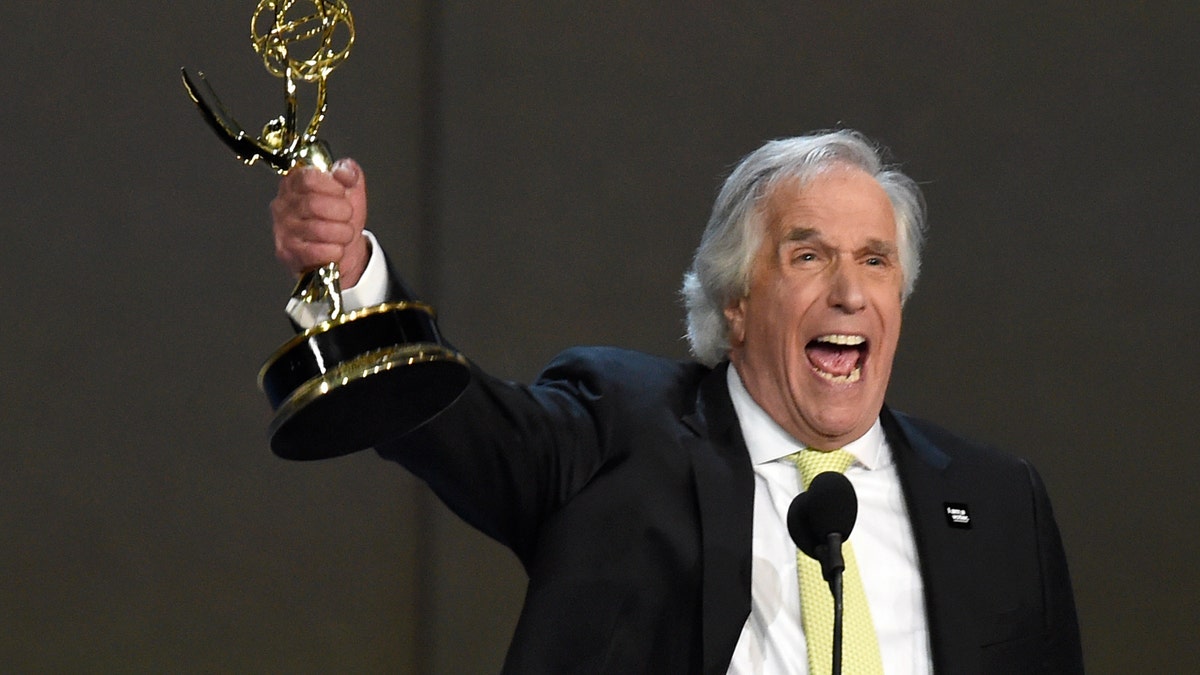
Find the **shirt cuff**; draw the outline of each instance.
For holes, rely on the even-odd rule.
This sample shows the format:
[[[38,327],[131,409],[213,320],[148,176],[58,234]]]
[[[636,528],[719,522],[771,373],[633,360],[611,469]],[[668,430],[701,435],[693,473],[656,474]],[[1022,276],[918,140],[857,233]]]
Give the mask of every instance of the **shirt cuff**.
[[[387,299],[388,279],[386,260],[376,238],[370,231],[364,230],[363,234],[368,240],[370,255],[362,275],[355,286],[342,289],[343,312],[347,312],[383,303]],[[323,303],[309,303],[293,298],[287,304],[286,311],[290,318],[304,330],[321,322],[329,319],[329,310]]]

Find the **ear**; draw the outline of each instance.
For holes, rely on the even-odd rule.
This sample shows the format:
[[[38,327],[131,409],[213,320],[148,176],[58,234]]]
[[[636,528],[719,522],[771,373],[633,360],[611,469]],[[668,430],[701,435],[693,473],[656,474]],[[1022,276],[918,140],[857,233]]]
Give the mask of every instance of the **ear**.
[[[744,343],[745,337],[745,298],[743,297],[729,303],[724,310],[724,315],[727,321],[728,327],[728,339],[731,347],[737,347]]]

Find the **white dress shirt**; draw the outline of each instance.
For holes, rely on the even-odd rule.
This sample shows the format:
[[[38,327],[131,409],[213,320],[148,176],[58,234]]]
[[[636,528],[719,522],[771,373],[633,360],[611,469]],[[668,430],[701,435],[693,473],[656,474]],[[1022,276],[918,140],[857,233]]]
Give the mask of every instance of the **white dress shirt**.
[[[341,289],[343,307],[345,311],[376,305],[385,302],[388,284],[387,264],[383,255],[378,255],[379,245],[373,234],[364,230],[363,234],[369,241],[369,254],[368,263],[361,277],[354,286]],[[329,309],[322,304],[307,303],[291,298],[286,307],[286,311],[295,323],[302,328],[309,328],[329,318]]]
[[[751,599],[751,611],[735,649],[728,673],[739,675],[803,675],[808,673],[807,651],[802,622],[795,546],[787,532],[786,515],[793,498],[801,491],[798,468],[786,457],[805,448],[770,418],[751,398],[733,367],[728,368],[728,387],[755,472]],[[887,674],[922,675],[932,672],[922,585],[912,532],[891,452],[878,420],[864,436],[842,448],[857,458],[845,474],[855,489],[859,506],[856,524],[850,536],[879,643],[884,670]]]

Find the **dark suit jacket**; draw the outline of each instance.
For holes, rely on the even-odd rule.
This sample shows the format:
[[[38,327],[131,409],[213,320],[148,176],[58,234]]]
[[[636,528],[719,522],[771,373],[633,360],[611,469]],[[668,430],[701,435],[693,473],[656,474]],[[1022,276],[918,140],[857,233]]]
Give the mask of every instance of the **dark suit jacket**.
[[[409,435],[377,450],[420,475],[457,514],[516,553],[529,575],[526,599],[505,664],[506,673],[724,673],[750,609],[753,472],[726,385],[724,365],[716,369],[610,348],[583,348],[561,354],[530,387],[500,381],[476,370],[468,390],[449,410]],[[1076,615],[1065,559],[1047,495],[1035,471],[1025,462],[959,439],[936,427],[885,409],[881,416],[905,494],[919,554],[935,668],[939,673],[1040,673],[1082,671]],[[950,526],[946,505],[966,505],[970,528]]]

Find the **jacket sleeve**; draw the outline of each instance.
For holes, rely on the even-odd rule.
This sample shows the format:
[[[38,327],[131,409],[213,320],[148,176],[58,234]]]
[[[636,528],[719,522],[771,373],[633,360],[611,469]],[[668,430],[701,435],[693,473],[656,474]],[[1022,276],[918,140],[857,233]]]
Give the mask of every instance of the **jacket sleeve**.
[[[542,524],[601,470],[609,447],[600,419],[607,404],[592,350],[578,349],[563,353],[533,385],[522,385],[494,378],[472,364],[471,382],[460,398],[439,416],[400,439],[376,448],[382,457],[398,462],[428,483],[442,501],[469,524],[508,547],[527,565]]]

